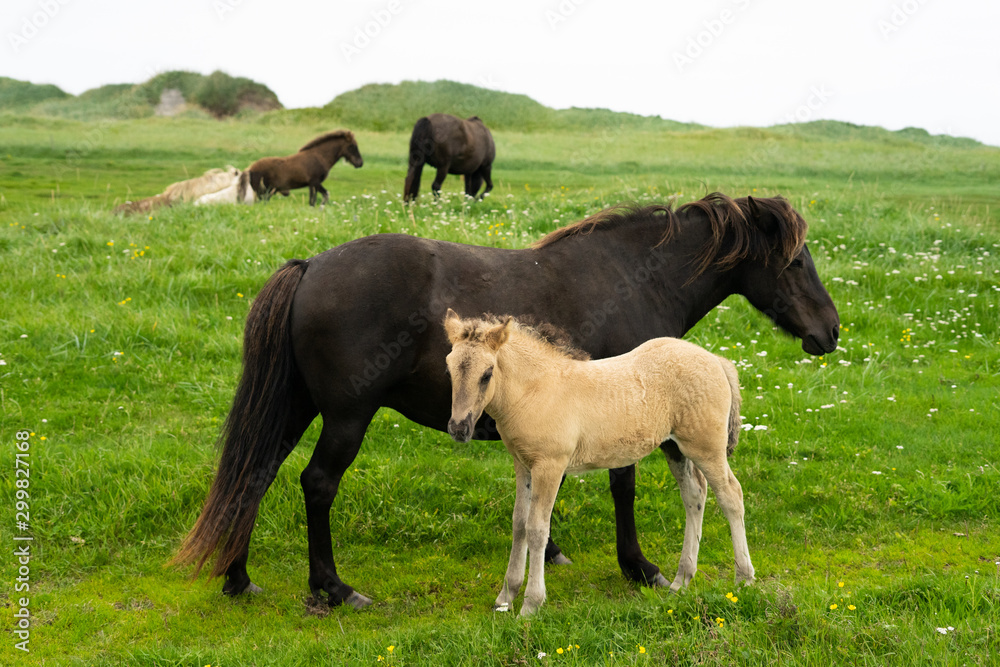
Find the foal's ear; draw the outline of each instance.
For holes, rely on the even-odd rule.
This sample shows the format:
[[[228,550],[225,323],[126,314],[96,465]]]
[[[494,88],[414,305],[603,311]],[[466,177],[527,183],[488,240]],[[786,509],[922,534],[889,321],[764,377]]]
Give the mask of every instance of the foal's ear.
[[[490,348],[495,351],[499,349],[508,340],[512,318],[507,316],[502,323],[489,330],[485,336],[485,341]]]
[[[447,337],[452,344],[456,343],[461,339],[462,329],[461,320],[457,313],[449,307],[443,323]]]

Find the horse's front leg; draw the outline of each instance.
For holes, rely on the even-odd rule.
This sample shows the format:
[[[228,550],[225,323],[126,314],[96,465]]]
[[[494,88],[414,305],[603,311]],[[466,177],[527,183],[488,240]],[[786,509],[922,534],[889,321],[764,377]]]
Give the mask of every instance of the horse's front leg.
[[[316,202],[317,188],[312,185],[308,185],[309,193],[309,206],[315,206]]]
[[[654,586],[666,586],[667,582],[657,566],[648,561],[643,554],[638,542],[634,516],[635,482],[635,465],[609,470],[610,486],[615,508],[617,556],[620,567],[626,578],[639,583]]]
[[[495,601],[494,609],[498,611],[507,611],[517,595],[523,582],[524,578],[528,545],[526,539],[526,525],[531,497],[531,474],[521,463],[514,459],[516,482],[515,502],[512,517],[512,547],[502,588]]]
[[[520,615],[529,616],[538,610],[546,598],[546,591],[544,578],[545,548],[548,538],[552,510],[567,461],[548,461],[536,462],[531,471],[531,501],[528,513],[527,528],[527,537],[529,560],[528,580]]]

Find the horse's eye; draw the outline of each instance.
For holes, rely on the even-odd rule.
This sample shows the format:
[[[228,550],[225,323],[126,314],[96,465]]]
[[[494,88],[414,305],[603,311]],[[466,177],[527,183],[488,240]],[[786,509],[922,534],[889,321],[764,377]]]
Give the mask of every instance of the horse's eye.
[[[485,371],[480,381],[481,384],[484,385],[488,384],[492,377],[493,373],[493,369],[491,368]]]
[[[789,266],[792,268],[801,268],[805,265],[802,259],[796,258],[791,262]]]
[[[450,369],[446,366],[444,370],[445,375],[450,378],[451,376]]]

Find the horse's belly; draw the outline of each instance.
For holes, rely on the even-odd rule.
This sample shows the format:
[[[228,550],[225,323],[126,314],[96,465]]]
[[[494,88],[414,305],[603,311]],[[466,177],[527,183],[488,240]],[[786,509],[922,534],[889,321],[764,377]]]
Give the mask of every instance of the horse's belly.
[[[634,464],[658,447],[659,443],[647,438],[640,439],[625,439],[604,443],[582,444],[570,461],[566,472],[570,474],[579,474],[593,470],[621,468]]]

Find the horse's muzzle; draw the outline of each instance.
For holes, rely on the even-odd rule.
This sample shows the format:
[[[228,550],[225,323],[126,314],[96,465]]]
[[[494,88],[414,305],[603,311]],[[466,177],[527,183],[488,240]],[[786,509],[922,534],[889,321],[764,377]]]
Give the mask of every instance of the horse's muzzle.
[[[461,443],[467,443],[471,438],[473,430],[473,424],[472,415],[470,414],[460,420],[450,419],[448,423],[448,432],[455,441]]]

